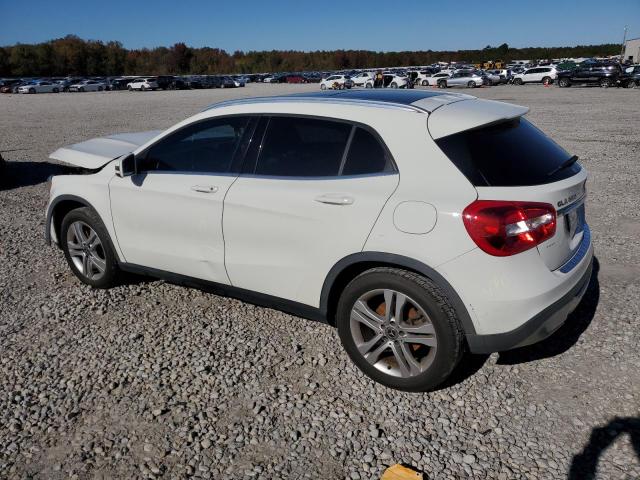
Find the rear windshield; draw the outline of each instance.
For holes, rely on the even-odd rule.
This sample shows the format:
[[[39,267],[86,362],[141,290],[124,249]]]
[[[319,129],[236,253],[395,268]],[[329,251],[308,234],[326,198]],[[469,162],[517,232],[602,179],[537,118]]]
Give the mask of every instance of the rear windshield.
[[[574,175],[581,170],[577,162],[562,169],[558,168],[571,158],[569,154],[526,119],[516,119],[458,133],[436,140],[437,144],[474,186],[525,186],[549,183],[561,180]]]

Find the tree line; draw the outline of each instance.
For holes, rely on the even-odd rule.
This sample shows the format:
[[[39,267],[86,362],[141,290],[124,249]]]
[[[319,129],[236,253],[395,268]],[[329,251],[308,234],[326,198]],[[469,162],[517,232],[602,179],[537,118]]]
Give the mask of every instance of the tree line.
[[[159,47],[151,49],[126,49],[117,41],[106,42],[82,39],[76,36],[70,35],[62,38],[36,44],[22,44],[0,47],[0,77],[51,76],[94,76],[184,74],[203,74],[317,71],[417,65],[428,65],[439,61],[476,62],[491,60],[538,59],[611,56],[619,53],[621,47],[617,44],[583,45],[571,47],[547,47],[513,48],[505,44],[495,47],[489,45],[480,50],[379,52],[363,50],[304,51],[237,51],[230,53],[218,48],[193,48],[179,42],[170,47]]]

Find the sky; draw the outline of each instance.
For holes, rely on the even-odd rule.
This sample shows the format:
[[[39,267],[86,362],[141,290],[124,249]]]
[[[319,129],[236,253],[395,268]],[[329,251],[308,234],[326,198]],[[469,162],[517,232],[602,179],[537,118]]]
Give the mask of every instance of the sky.
[[[32,0],[27,2],[0,0],[0,45],[40,42],[73,34],[85,39],[119,41],[127,48],[168,46],[180,41],[194,47],[210,46],[228,50],[305,50],[363,49],[377,51],[481,49],[488,45],[495,46],[505,43],[512,47],[543,46],[571,46],[582,44],[621,43],[625,24],[629,25],[628,38],[640,37],[640,0],[509,1],[501,0],[439,0],[333,1],[225,0],[202,1],[144,0],[139,8],[134,0],[81,0],[77,2]]]

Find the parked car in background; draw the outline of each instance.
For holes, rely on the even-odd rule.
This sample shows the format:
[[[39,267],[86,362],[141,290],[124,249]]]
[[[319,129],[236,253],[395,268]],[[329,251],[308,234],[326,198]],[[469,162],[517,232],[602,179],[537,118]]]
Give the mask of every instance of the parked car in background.
[[[586,172],[572,156],[524,118],[526,107],[455,94],[421,90],[409,92],[372,89],[221,102],[167,130],[114,135],[64,147],[51,154],[51,158],[90,170],[52,178],[45,225],[47,238],[60,247],[70,270],[80,282],[97,289],[114,287],[122,271],[150,275],[232,296],[334,325],[346,353],[363,373],[385,386],[408,391],[432,390],[447,380],[467,352],[487,354],[537,343],[555,332],[578,305],[589,284],[593,266],[593,246],[585,215]],[[296,329],[294,322],[281,328]]]
[[[392,72],[383,72],[383,86],[390,88],[407,88],[411,82],[407,76],[401,74],[397,74]]]
[[[486,80],[485,80],[484,84],[488,85],[489,86],[498,85],[502,83],[503,83],[501,78],[500,75],[490,70],[485,70],[487,71],[477,72],[481,75],[484,76]]]
[[[483,76],[473,71],[464,71],[457,71],[447,78],[441,79],[438,80],[437,85],[439,88],[456,87],[463,87],[472,88],[481,87],[485,81]]]
[[[138,91],[157,90],[159,87],[156,77],[148,77],[144,78],[139,78],[129,82],[127,87],[129,91],[140,90]]]
[[[368,81],[373,81],[374,76],[374,72],[360,72],[355,75],[350,77],[354,86],[360,87],[364,87]]]
[[[87,79],[75,84],[69,86],[69,92],[82,92],[97,91],[101,91],[105,90],[106,85],[98,80]]]
[[[640,87],[640,65],[634,65],[625,69],[619,80],[621,86],[627,88]]]
[[[520,73],[515,74],[513,77],[513,83],[516,85],[522,85],[526,83],[542,83],[546,85],[553,83],[557,79],[558,73],[554,67],[548,66],[544,67],[536,67],[527,69]]]
[[[286,76],[286,82],[292,84],[308,83],[308,82],[307,78],[302,75],[298,74],[292,74],[294,75],[290,75]]]
[[[239,86],[240,85],[236,84],[235,80],[229,76],[221,76],[220,78],[219,76],[220,82],[220,88],[235,88]]]
[[[610,64],[584,63],[571,70],[559,72],[557,79],[559,87],[568,87],[575,84],[584,84],[597,85],[604,87],[616,86],[619,80],[622,76],[622,70],[618,64]]]
[[[439,86],[438,83],[439,81],[447,79],[451,76],[451,73],[447,72],[439,72],[434,74],[430,77],[427,77],[426,79],[428,83],[428,86]]]
[[[350,77],[346,75],[332,75],[320,81],[320,90],[333,89],[348,89],[352,87],[353,83]]]
[[[13,93],[13,89],[22,84],[24,82],[20,79],[3,79],[0,83],[0,93]]]
[[[59,93],[61,89],[60,85],[51,81],[43,80],[35,81],[28,84],[18,87],[18,93],[26,94],[47,93]]]
[[[236,87],[245,87],[248,82],[249,84],[249,80],[248,77],[244,76],[232,76],[234,77],[230,77],[235,81]]]

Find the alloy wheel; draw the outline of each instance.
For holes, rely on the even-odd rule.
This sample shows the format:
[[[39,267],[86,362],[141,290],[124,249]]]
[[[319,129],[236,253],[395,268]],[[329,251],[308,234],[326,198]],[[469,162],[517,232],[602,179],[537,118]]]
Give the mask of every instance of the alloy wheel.
[[[104,276],[106,268],[106,255],[101,241],[94,229],[87,224],[81,221],[75,221],[69,227],[67,231],[67,244],[69,255],[75,266],[82,275],[91,280],[98,280]]]
[[[419,304],[408,296],[398,291],[390,289],[378,289],[370,291],[359,297],[352,308],[350,319],[350,329],[352,337],[359,352],[368,363],[387,375],[404,378],[410,378],[424,373],[433,362],[437,348],[437,340],[434,326],[429,316]]]

